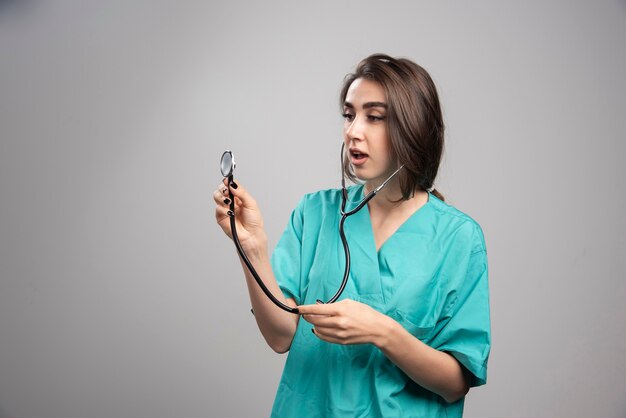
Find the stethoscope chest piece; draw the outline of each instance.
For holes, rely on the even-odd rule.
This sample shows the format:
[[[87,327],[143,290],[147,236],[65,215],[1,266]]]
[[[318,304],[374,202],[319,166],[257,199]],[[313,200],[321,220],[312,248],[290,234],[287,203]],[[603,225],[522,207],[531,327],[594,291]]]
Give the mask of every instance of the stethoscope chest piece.
[[[233,153],[229,150],[226,150],[222,155],[220,163],[220,169],[222,174],[224,178],[232,176],[236,165]]]

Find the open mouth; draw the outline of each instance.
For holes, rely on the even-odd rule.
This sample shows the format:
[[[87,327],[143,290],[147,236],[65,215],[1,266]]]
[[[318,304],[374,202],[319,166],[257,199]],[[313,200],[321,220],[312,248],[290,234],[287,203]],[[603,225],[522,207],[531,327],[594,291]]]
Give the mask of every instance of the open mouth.
[[[351,151],[350,154],[352,164],[356,165],[360,165],[364,163],[368,157],[368,155],[364,153],[362,153],[358,151]]]

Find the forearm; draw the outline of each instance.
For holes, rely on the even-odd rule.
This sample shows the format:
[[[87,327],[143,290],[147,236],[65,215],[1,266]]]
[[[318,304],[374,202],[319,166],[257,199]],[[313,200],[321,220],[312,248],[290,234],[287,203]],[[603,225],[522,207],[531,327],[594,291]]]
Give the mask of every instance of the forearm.
[[[285,311],[276,306],[264,293],[240,256],[240,260],[244,272],[252,307],[257,324],[268,345],[275,351],[281,353],[288,351],[297,327],[299,316]],[[244,249],[248,258],[270,292],[280,301],[289,306],[295,307],[296,303],[291,299],[286,299],[282,293],[272,270],[268,254],[266,240],[262,239],[253,244],[248,243]]]
[[[454,357],[447,353],[431,348],[412,335],[397,322],[387,316],[381,327],[381,331],[374,344],[395,364],[407,374],[410,378],[421,386],[441,396],[448,402],[454,402],[460,399],[468,392],[469,388],[464,369]]]

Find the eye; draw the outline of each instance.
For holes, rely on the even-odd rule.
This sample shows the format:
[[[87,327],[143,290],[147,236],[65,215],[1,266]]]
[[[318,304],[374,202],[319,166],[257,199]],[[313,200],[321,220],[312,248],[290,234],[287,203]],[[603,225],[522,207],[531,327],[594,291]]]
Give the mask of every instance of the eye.
[[[382,121],[386,118],[383,116],[371,115],[367,115],[368,119],[369,120],[373,122],[377,122]]]
[[[342,117],[347,121],[352,121],[354,119],[354,115],[350,113],[346,112],[342,114]]]

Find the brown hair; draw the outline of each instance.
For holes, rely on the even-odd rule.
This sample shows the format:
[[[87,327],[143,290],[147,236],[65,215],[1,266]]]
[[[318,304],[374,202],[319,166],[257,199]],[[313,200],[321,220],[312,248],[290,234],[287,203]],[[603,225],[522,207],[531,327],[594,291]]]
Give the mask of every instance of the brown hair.
[[[403,168],[398,175],[403,201],[411,198],[416,190],[430,190],[437,174],[444,145],[444,127],[442,113],[436,88],[432,79],[425,69],[410,60],[403,58],[398,59],[382,54],[373,54],[361,61],[357,66],[355,72],[346,76],[340,95],[340,106],[343,108],[349,87],[357,79],[361,78],[379,83],[385,91],[388,108],[387,115],[388,131],[391,144],[391,154]],[[357,180],[349,165],[346,160],[345,174],[352,182]],[[430,192],[443,201],[445,199],[435,188]]]

